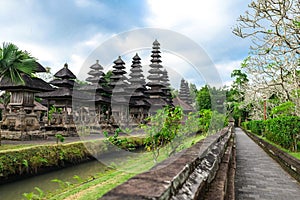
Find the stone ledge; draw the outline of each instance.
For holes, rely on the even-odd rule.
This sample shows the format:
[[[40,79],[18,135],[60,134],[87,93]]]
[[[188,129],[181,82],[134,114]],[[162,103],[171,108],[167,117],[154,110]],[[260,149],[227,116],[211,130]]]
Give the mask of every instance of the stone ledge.
[[[205,195],[204,199],[213,200],[234,199],[234,188],[235,166],[235,155],[234,138],[231,138],[229,142],[226,150],[221,162],[220,167],[215,178],[210,185],[208,190],[206,194]]]
[[[107,200],[126,199],[196,199],[203,194],[210,182],[214,179],[226,148],[227,143],[231,136],[231,130],[227,127],[215,134],[209,136],[203,140],[197,143],[193,146],[169,158],[153,167],[150,171],[140,174],[130,179],[126,182],[115,188],[103,196],[101,199]]]

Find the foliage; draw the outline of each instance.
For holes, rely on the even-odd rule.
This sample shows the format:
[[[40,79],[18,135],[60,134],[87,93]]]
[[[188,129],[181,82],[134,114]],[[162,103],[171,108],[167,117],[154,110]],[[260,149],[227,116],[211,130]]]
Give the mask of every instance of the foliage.
[[[202,110],[207,109],[205,110],[210,109],[211,109],[211,99],[209,89],[210,88],[206,85],[200,89],[197,94],[196,98],[196,102],[197,108],[199,111]]]
[[[183,123],[181,127],[180,126],[180,131],[183,135],[187,135],[201,132],[199,130],[199,113],[195,112],[191,112],[187,115],[183,117],[184,121],[184,125]]]
[[[113,136],[109,136],[108,132],[104,131],[103,134],[111,144],[118,147],[118,148],[130,151],[134,151],[137,148],[143,147],[144,145],[144,138],[142,137],[120,137],[119,134],[120,132],[124,132],[119,128],[117,128]],[[130,132],[129,128],[125,131]]]
[[[141,125],[147,135],[145,142],[145,148],[149,151],[153,151],[153,158],[156,163],[157,159],[160,153],[161,148],[171,143],[177,137],[179,137],[179,130],[181,126],[180,122],[183,116],[183,112],[181,107],[169,108],[171,107],[167,107],[163,109],[157,110],[156,114],[151,116],[147,119],[151,123],[148,125]],[[177,147],[178,144],[171,144],[172,148],[169,153],[172,154],[173,153],[173,149]]]
[[[264,129],[265,125],[264,121],[260,120],[253,120],[251,121],[245,122],[243,123],[243,127],[247,129],[247,130],[251,130],[251,132],[258,135],[262,135],[264,133]]]
[[[36,59],[32,57],[29,53],[25,51],[19,50],[17,46],[11,43],[3,43],[3,45],[0,49],[0,78],[4,77],[9,79],[10,80],[14,83],[19,83],[24,84],[24,82],[21,76],[21,73],[27,74],[27,75],[31,76],[37,66]]]
[[[300,118],[295,116],[283,116],[279,118],[269,119],[265,121],[259,120],[255,120],[243,123],[243,127],[258,135],[260,135],[264,134],[265,137],[269,140],[279,145],[284,148],[295,152],[298,151],[298,145],[300,137]]]
[[[300,118],[298,117],[293,116],[289,116],[287,117],[283,117],[271,119],[267,120],[265,124],[265,131],[266,131],[265,135],[267,139],[281,146],[282,147],[296,152],[297,150],[297,144],[300,138]]]
[[[192,83],[191,82],[189,86],[191,99],[193,100],[193,103],[196,99],[198,91],[196,85]]]
[[[126,181],[130,178],[137,174],[141,171],[146,171],[152,168],[155,164],[153,161],[153,156],[151,152],[146,152],[142,154],[137,154],[131,158],[123,160],[120,164],[124,170],[116,170],[108,168],[102,172],[96,174],[92,176],[92,178],[87,179],[83,179],[83,180],[75,175],[73,178],[77,180],[76,182],[65,187],[65,182],[57,179],[57,183],[61,182],[60,188],[54,191],[49,192],[44,194],[44,199],[53,199],[57,200],[68,199],[92,199],[99,198],[105,194],[105,193],[114,188],[118,185]],[[182,144],[183,148],[187,148],[204,138],[203,135],[195,135],[192,137],[186,138],[188,139],[182,142],[185,144]],[[159,162],[167,158],[167,154],[162,154],[159,158],[158,162]],[[129,169],[132,173],[126,173]]]
[[[62,142],[64,142],[65,138],[60,134],[55,134],[56,139],[56,143],[57,145],[59,141]]]
[[[56,107],[52,105],[49,110],[48,113],[48,119],[51,120],[52,118],[53,113],[61,113],[62,112],[62,108],[56,108]]]
[[[0,151],[0,179],[7,177],[11,175],[31,173],[37,173],[38,169],[51,166],[53,167],[58,166],[62,166],[66,163],[76,163],[93,155],[99,154],[107,151],[107,145],[101,140],[97,140],[99,141],[79,142],[71,143],[59,145],[50,145],[36,146],[20,149],[8,150],[4,150]],[[89,146],[89,152],[86,147],[86,146]]]
[[[200,132],[205,133],[212,133],[217,131],[223,128],[226,124],[225,115],[221,114],[216,111],[207,110],[207,109],[205,110],[201,110],[199,113],[199,128]]]
[[[291,102],[296,105],[292,115],[300,116],[300,96],[299,85],[300,81],[299,70],[300,51],[299,30],[299,15],[300,1],[292,0],[280,0],[268,1],[252,0],[249,6],[249,10],[239,17],[237,25],[233,32],[238,36],[242,38],[249,38],[252,42],[250,49],[249,56],[241,66],[241,70],[246,74],[249,81],[243,88],[244,92],[243,97],[243,103],[252,107],[250,115],[252,119],[261,119],[264,109],[261,103],[265,98],[269,99],[270,97],[275,95],[279,104],[272,102],[268,102],[268,108],[272,108],[286,102]]]
[[[113,74],[111,70],[109,70],[106,74],[105,73],[103,77],[105,81],[106,82],[102,83],[102,85],[100,86],[107,87],[110,83],[111,79],[110,79]]]
[[[199,128],[200,132],[205,133],[207,133],[209,129],[212,116],[212,111],[207,109],[204,109],[199,112]]]
[[[271,114],[271,115],[279,117],[277,116],[289,116],[294,114],[295,112],[295,104],[293,102],[289,101],[287,102],[285,102],[281,104],[280,105],[273,108],[272,107]]]
[[[45,195],[43,190],[42,190],[38,187],[33,188],[39,193],[37,194],[36,194],[33,192],[27,193],[23,193],[23,196],[28,200],[38,200],[43,199]]]
[[[6,91],[5,92],[1,94],[0,99],[0,103],[3,104],[5,110],[7,110],[7,107],[10,101],[10,96],[11,96],[10,92]]]

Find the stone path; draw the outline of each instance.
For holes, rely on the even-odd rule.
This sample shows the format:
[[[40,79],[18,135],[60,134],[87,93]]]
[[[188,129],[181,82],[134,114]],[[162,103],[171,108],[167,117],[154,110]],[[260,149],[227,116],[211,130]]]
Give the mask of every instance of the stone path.
[[[279,164],[270,157],[239,128],[236,128],[236,136],[237,164],[235,184],[235,194],[237,200],[252,199],[267,200],[271,199],[282,200],[300,200],[300,184],[281,168]]]

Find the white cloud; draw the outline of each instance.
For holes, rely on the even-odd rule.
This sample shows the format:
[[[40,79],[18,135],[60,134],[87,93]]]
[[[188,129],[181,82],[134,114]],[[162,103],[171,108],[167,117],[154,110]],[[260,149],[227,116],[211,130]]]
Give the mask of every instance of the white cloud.
[[[242,62],[242,60],[232,60],[228,61],[225,61],[217,63],[215,63],[215,65],[218,71],[221,76],[221,78],[223,81],[223,85],[225,85],[230,86],[233,81],[231,77],[231,74],[234,69],[238,69],[240,66]]]
[[[113,61],[119,55],[123,55],[128,69],[131,64],[131,56],[136,52],[140,53],[143,65],[149,65],[152,42],[157,38],[161,44],[162,49],[166,50],[162,55],[163,64],[169,71],[172,84],[177,87],[182,76],[189,82],[195,83],[199,86],[206,82],[204,77],[211,79],[208,75],[213,74],[211,68],[216,68],[221,76],[224,82],[230,82],[231,65],[235,64],[239,58],[232,59],[232,55],[237,54],[243,47],[233,36],[230,29],[235,23],[236,18],[245,10],[248,1],[232,0],[223,1],[219,0],[202,1],[196,0],[148,0],[147,4],[150,11],[145,11],[148,15],[144,20],[144,26],[173,30],[190,38],[199,46],[208,51],[195,51],[191,46],[183,43],[173,34],[166,33],[162,31],[158,34],[154,31],[132,34],[128,33],[114,41],[113,45],[104,42],[118,35],[114,26],[121,26],[117,22],[123,19],[115,18],[116,24],[109,21],[115,16],[112,9],[114,5],[109,6],[105,3],[94,0],[77,0],[63,3],[60,10],[56,12],[57,4],[49,2],[45,4],[32,0],[28,0],[20,6],[19,1],[0,1],[1,40],[8,42],[12,42],[18,45],[20,49],[27,50],[40,61],[42,65],[51,67],[53,74],[67,62],[71,70],[78,76],[82,76],[82,67],[87,71],[97,58],[103,66],[111,66]],[[197,60],[196,68],[200,68],[200,75],[190,63]],[[139,27],[138,23],[127,22],[132,25],[126,27]],[[100,51],[96,49],[103,44],[107,46]],[[216,63],[216,67],[214,67],[208,56]],[[97,9],[98,15],[92,15]],[[44,10],[47,5],[50,9]],[[175,54],[168,50],[174,50]],[[139,20],[141,16],[136,16]]]
[[[224,1],[220,0],[201,1],[197,0],[188,0],[184,1],[178,0],[166,0],[162,1],[158,0],[148,0],[148,4],[150,9],[150,14],[147,19],[148,26],[173,30],[185,35],[193,40],[201,47],[207,51],[207,55],[210,56],[215,65],[209,65],[209,68],[216,68],[223,81],[223,84],[229,84],[231,81],[230,75],[233,68],[239,66],[239,59],[243,60],[242,56],[246,57],[248,43],[237,37],[231,33],[231,29],[236,23],[236,19],[245,11],[250,0],[243,1],[237,0],[228,0]],[[190,49],[189,56],[197,60],[201,55],[193,53],[193,49]],[[190,76],[190,80],[195,79],[192,72],[187,75]],[[198,66],[203,71],[205,67],[205,64]],[[185,66],[180,71],[187,71]],[[179,45],[180,48],[185,48],[184,45]],[[188,52],[189,48],[184,51]],[[176,66],[176,62],[172,64]],[[207,76],[207,72],[203,74]],[[175,40],[174,43],[179,42]]]
[[[158,0],[149,0],[148,3],[151,11],[151,15],[147,19],[149,26],[167,28],[172,30],[179,31],[184,34],[190,37],[195,38],[201,38],[202,41],[210,41],[214,39],[218,33],[222,32],[223,29],[230,24],[230,15],[231,11],[229,9],[232,4],[232,0],[227,1],[215,0],[204,1],[194,0],[193,1],[189,0],[184,1],[180,0],[166,0],[162,1]]]

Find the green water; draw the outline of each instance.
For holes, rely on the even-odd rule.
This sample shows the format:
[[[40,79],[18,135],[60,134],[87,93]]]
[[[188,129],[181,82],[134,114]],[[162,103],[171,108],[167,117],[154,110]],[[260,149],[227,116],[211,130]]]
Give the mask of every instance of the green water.
[[[75,174],[83,179],[85,179],[98,173],[105,172],[106,166],[96,160],[74,166],[62,169],[44,174],[33,177],[28,178],[14,182],[5,184],[0,186],[0,200],[12,200],[27,199],[21,195],[26,192],[27,193],[34,191],[34,187],[38,187],[44,191],[54,191],[59,188],[59,184],[50,181],[54,179],[58,179],[63,181],[67,181],[75,183],[78,181],[73,178]]]

